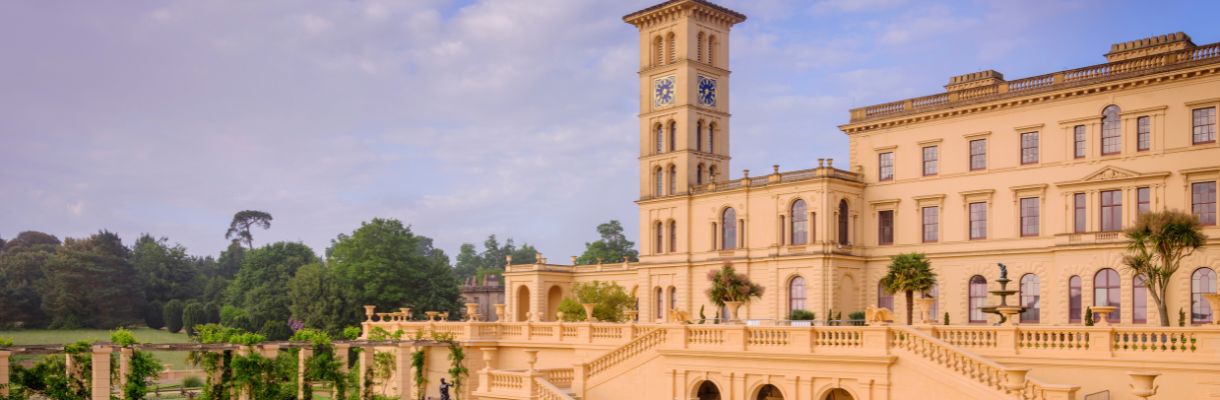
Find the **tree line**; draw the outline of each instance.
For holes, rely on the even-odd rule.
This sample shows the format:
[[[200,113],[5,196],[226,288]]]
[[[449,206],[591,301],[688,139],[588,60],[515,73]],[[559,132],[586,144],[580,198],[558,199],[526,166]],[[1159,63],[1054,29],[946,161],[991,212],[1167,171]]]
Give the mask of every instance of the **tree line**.
[[[364,318],[362,305],[376,305],[380,310],[411,306],[416,310],[449,311],[452,316],[460,315],[460,285],[468,278],[502,273],[510,254],[514,264],[534,262],[538,250],[526,242],[518,247],[511,238],[501,243],[494,234],[485,239],[481,252],[471,243],[462,244],[454,265],[444,251],[435,247],[431,238],[413,232],[411,227],[395,219],[375,218],[349,233],[338,235],[321,255],[300,242],[276,242],[254,247],[253,228],[270,229],[272,218],[268,212],[246,210],[235,215],[225,236],[232,242],[215,257],[190,255],[184,246],[171,243],[168,238],[142,234],[128,247],[116,233],[104,230],[84,238],[60,238],[43,232],[26,231],[7,241],[0,239],[0,316],[0,328],[102,328],[144,325],[153,328],[192,332],[194,326],[212,323],[259,333],[273,340],[285,339],[306,326],[339,335],[345,326],[358,325]],[[617,220],[598,225],[599,240],[588,243],[580,260],[615,262],[639,257]]]

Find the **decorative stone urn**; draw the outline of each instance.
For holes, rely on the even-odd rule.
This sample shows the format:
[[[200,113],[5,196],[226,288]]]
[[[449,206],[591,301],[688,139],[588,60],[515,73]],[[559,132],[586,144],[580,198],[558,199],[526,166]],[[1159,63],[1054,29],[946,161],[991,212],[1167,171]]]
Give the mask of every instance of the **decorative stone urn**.
[[[464,303],[466,309],[467,321],[478,321],[478,313],[477,311],[478,303]]]
[[[740,307],[743,303],[739,301],[725,301],[724,304],[727,309],[729,314],[728,319],[730,321],[738,321],[738,312]]]
[[[400,310],[402,314],[402,317],[404,321],[410,321],[412,318],[412,309],[409,307],[401,307]]]
[[[565,313],[561,311],[557,311],[556,314],[556,319],[557,321],[562,323],[564,320]]]
[[[372,321],[373,315],[374,315],[376,306],[372,305],[365,305],[363,306],[364,308],[366,317],[366,321]]]
[[[444,321],[448,320],[449,314],[449,313],[450,312],[447,311],[439,313],[439,321]]]
[[[1015,392],[1025,387],[1026,380],[1026,376],[1030,369],[1020,368],[1010,368],[1005,371],[1006,375],[1005,388]]]
[[[1127,373],[1131,378],[1133,383],[1129,385],[1134,396],[1145,399],[1156,394],[1160,386],[1153,385],[1155,380],[1162,373],[1154,372],[1134,372],[1128,371]]]
[[[1094,316],[1097,320],[1096,325],[1099,326],[1110,326],[1111,324],[1107,318],[1108,314],[1112,313],[1117,311],[1117,307],[1113,306],[1094,306],[1090,309],[1092,309]]]
[[[535,367],[537,362],[538,356],[538,350],[525,350],[527,357],[528,371],[532,372],[535,371]]]
[[[497,321],[505,321],[506,305],[502,303],[499,304],[495,304],[495,313],[497,317]]]
[[[1005,317],[1009,326],[1017,326],[1019,323],[1019,315],[1023,308],[1019,306],[997,306],[995,310]]]
[[[1220,318],[1217,317],[1217,312],[1220,312],[1220,293],[1205,293],[1201,295],[1208,303],[1212,312],[1212,323],[1220,326]]]
[[[634,310],[629,310],[624,312],[624,315],[627,322],[636,322],[636,320],[638,316],[638,311]]]
[[[436,318],[439,314],[439,312],[433,311],[426,311],[425,314],[430,322],[436,320]]]
[[[919,312],[916,322],[924,324],[930,324],[935,323],[935,316],[930,315],[931,307],[937,299],[931,298],[921,298],[923,297],[915,299],[915,304]]]
[[[588,322],[596,322],[597,320],[593,314],[593,310],[597,303],[583,303],[582,305],[585,311],[586,319],[584,319]]]

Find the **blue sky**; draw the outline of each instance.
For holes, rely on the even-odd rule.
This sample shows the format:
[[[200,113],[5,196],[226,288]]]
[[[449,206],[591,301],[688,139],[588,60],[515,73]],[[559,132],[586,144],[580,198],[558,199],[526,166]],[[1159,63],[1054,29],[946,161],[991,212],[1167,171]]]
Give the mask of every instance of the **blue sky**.
[[[399,218],[453,255],[462,242],[480,243],[489,233],[535,244],[554,261],[580,253],[599,222],[617,218],[636,236],[637,154],[637,32],[619,18],[652,2],[579,0],[233,1],[89,1],[0,3],[0,206],[0,238],[31,229],[73,238],[110,228],[130,241],[145,231],[183,244],[194,254],[215,254],[228,243],[222,236],[234,211],[264,209],[276,216],[271,230],[254,234],[258,245],[277,240],[302,241],[321,253],[333,238],[374,217]],[[750,16],[731,36],[733,171],[808,168],[823,156],[846,161],[847,140],[837,129],[853,107],[939,92],[951,75],[995,68],[1011,79],[1100,63],[1111,43],[1184,30],[1200,44],[1220,41],[1220,3],[1091,1],[988,1],[930,2],[905,0],[726,0],[719,3]]]

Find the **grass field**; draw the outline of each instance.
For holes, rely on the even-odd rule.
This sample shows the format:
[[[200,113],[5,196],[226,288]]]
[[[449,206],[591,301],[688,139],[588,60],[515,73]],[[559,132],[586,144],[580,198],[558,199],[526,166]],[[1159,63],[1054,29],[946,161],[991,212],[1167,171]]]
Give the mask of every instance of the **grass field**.
[[[67,344],[82,340],[91,342],[98,341],[109,341],[110,331],[97,329],[81,329],[79,330],[26,330],[0,331],[0,337],[11,338],[15,344]],[[190,341],[187,335],[183,333],[174,334],[163,330],[154,330],[146,328],[131,329],[137,340],[143,343],[186,343]],[[172,369],[183,369],[192,368],[185,361],[187,352],[152,352],[163,363],[172,365]]]

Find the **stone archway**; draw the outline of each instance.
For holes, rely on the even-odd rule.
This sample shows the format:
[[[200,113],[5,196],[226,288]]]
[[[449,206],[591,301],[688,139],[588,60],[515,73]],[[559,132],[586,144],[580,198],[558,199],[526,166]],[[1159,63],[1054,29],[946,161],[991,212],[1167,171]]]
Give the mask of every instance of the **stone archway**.
[[[696,390],[695,399],[700,400],[721,400],[721,395],[717,386],[711,381],[704,380],[700,383]]]
[[[516,305],[515,320],[519,322],[528,321],[528,314],[530,310],[530,296],[528,286],[523,285],[518,288],[516,298]]]
[[[770,384],[762,386],[759,390],[754,400],[784,400],[784,397],[782,393],[779,388]]]
[[[558,320],[557,313],[559,310],[559,305],[563,298],[563,292],[559,285],[554,285],[548,290],[547,299],[546,314],[539,319],[540,321]]]
[[[853,396],[848,392],[844,389],[836,388],[827,393],[821,400],[855,400]]]

